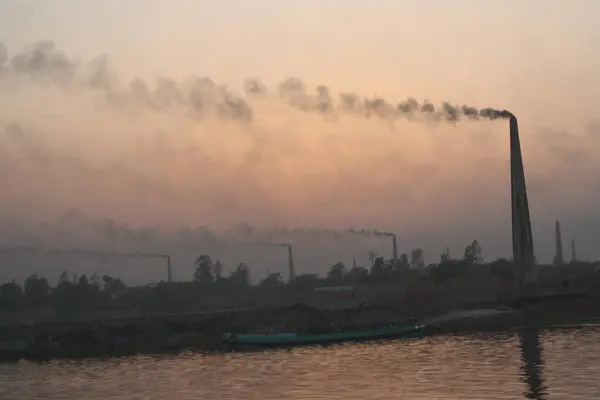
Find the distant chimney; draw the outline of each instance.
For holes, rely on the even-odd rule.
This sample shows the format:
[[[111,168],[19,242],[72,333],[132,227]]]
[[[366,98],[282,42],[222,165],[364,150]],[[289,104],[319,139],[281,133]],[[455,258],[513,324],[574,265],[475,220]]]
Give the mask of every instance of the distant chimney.
[[[172,271],[171,259],[169,255],[166,255],[167,263],[167,273],[168,281],[170,284],[173,280]]]
[[[353,269],[356,268],[357,264],[356,263],[356,259],[357,258],[353,257]]]
[[[554,260],[554,264],[558,266],[563,265],[564,263],[563,251],[562,244],[562,238],[561,233],[560,222],[556,220],[555,230],[556,252],[556,254]]]
[[[572,249],[572,261],[575,262],[577,261],[576,249],[575,242],[574,238],[573,237],[571,245]]]
[[[392,238],[393,252],[392,257],[394,265],[397,264],[398,260],[397,240],[397,239],[395,234],[391,234]]]
[[[287,246],[288,248],[289,268],[289,280],[290,282],[294,280],[295,278],[294,262],[293,260],[292,247],[289,243]]]

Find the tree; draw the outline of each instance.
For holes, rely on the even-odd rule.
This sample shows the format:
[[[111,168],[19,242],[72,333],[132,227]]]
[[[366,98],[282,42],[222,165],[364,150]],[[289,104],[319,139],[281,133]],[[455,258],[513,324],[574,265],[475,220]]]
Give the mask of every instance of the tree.
[[[5,283],[0,286],[0,309],[11,310],[20,310],[25,306],[26,302],[26,297],[21,286],[13,282]]]
[[[241,262],[232,273],[230,277],[231,281],[238,285],[247,286],[250,284],[250,270],[247,264]]]
[[[99,287],[94,285],[90,283],[86,275],[84,273],[79,279],[78,284],[75,289],[76,300],[83,305],[87,305],[92,304],[96,302],[99,296],[100,291]]]
[[[214,276],[216,281],[221,280],[222,278],[223,270],[223,266],[222,264],[218,259],[214,266]]]
[[[317,274],[303,274],[296,276],[294,280],[290,282],[292,285],[304,288],[313,288],[319,286],[319,278]]]
[[[327,275],[328,280],[332,282],[333,283],[338,284],[342,283],[346,274],[346,270],[344,264],[340,261],[339,261],[334,265],[333,265]]]
[[[123,281],[119,278],[115,278],[107,275],[103,275],[102,280],[104,284],[103,291],[111,298],[115,298],[124,293],[127,287]]]
[[[464,260],[472,264],[477,264],[482,263],[483,259],[481,255],[482,249],[477,240],[474,240],[471,245],[466,246],[464,256]]]
[[[280,273],[269,273],[266,278],[262,280],[259,284],[260,287],[269,288],[283,287],[284,284],[283,279]]]
[[[411,263],[411,267],[414,268],[423,268],[425,265],[424,257],[422,249],[416,249],[412,251],[411,258],[412,258]]]
[[[52,291],[53,302],[54,306],[58,309],[68,309],[73,307],[74,303],[73,294],[75,285],[71,281],[65,271],[60,277],[57,285]]]
[[[464,276],[469,273],[470,264],[463,260],[451,260],[446,262],[441,263],[434,267],[429,272],[433,279],[435,283],[440,284],[445,284],[450,280]]]
[[[99,277],[96,273],[93,273],[91,277],[90,278],[90,283],[100,289],[101,287],[101,281]]]
[[[387,269],[385,263],[385,261],[383,257],[377,257],[374,261],[374,262],[371,269],[371,275],[375,277],[380,277],[386,275]]]
[[[58,284],[65,283],[65,282],[69,282],[70,284],[69,276],[67,272],[68,271],[63,271],[60,275],[58,280]]]
[[[51,291],[51,287],[48,282],[46,278],[39,278],[37,274],[33,274],[25,280],[25,294],[29,305],[35,307],[40,307],[44,306],[48,304],[48,297]]]
[[[405,253],[401,253],[400,257],[399,258],[399,262],[400,266],[402,269],[406,269],[410,268],[410,264],[408,259],[408,255]]]
[[[394,259],[387,262],[384,268],[385,272],[390,275],[399,274],[410,269],[410,264],[408,260],[408,257],[406,253],[402,253],[398,259],[394,263]]]
[[[441,255],[441,263],[445,262],[450,261],[450,252],[448,248],[446,248]]]
[[[85,274],[82,274],[78,281],[78,285],[81,286],[85,287],[90,286],[89,280]]]
[[[194,281],[198,283],[205,284],[210,284],[214,282],[213,270],[213,266],[211,256],[202,254],[196,259],[195,263],[196,267],[194,275]]]
[[[371,263],[371,267],[372,269],[375,263],[375,259],[377,258],[377,254],[373,251],[370,251],[368,254],[368,258]]]
[[[494,275],[500,277],[503,283],[514,282],[516,278],[517,274],[516,275],[517,269],[513,262],[502,258],[494,261],[490,264],[490,272]]]
[[[364,282],[367,280],[368,276],[369,273],[367,269],[363,267],[358,266],[351,269],[346,276],[346,279],[350,282],[355,283]]]

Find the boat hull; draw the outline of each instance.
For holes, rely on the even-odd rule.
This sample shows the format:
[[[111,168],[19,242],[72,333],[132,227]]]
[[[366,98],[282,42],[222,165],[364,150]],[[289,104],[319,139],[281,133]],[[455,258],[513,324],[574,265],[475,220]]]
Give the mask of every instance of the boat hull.
[[[294,346],[327,344],[334,343],[364,341],[415,336],[422,332],[426,325],[410,325],[412,326],[392,327],[359,331],[316,334],[301,335],[294,333],[287,333],[267,335],[261,334],[240,334],[236,335],[231,333],[224,334],[222,338],[225,343],[236,346],[282,347]]]

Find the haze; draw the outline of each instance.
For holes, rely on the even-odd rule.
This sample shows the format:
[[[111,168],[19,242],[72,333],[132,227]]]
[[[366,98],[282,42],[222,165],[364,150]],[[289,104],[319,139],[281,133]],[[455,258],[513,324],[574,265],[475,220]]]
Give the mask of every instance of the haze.
[[[124,250],[187,251],[174,266],[179,279],[191,277],[192,254],[208,253],[231,264],[247,259],[257,277],[269,270],[285,272],[286,253],[230,245],[237,240],[280,239],[295,243],[296,271],[323,273],[336,260],[366,264],[369,249],[390,257],[388,239],[332,234],[346,228],[368,228],[396,232],[401,252],[423,247],[427,262],[436,262],[446,245],[456,257],[475,238],[482,244],[485,259],[511,256],[507,121],[465,120],[450,122],[420,114],[411,118],[333,110],[307,110],[304,97],[278,92],[278,85],[293,76],[303,80],[310,100],[318,99],[317,86],[339,106],[339,93],[354,93],[370,100],[380,96],[393,106],[410,98],[439,105],[445,103],[511,110],[519,120],[538,262],[550,262],[554,254],[553,223],[560,219],[566,244],[575,236],[579,259],[600,259],[595,240],[600,231],[599,193],[600,125],[597,115],[600,93],[599,28],[594,19],[600,10],[596,1],[575,1],[567,8],[562,1],[505,1],[498,3],[471,1],[344,1],[287,3],[267,1],[224,0],[210,5],[189,1],[26,1],[0,0],[0,118],[0,238],[4,244],[107,248]],[[331,234],[278,234],[268,229],[316,228],[331,230]],[[245,79],[259,79],[268,89],[267,95],[249,93]],[[143,279],[148,271],[114,272]],[[35,48],[47,56],[42,64],[36,63]],[[3,277],[22,277],[22,273],[3,270]],[[198,231],[182,233],[181,226],[204,228]]]

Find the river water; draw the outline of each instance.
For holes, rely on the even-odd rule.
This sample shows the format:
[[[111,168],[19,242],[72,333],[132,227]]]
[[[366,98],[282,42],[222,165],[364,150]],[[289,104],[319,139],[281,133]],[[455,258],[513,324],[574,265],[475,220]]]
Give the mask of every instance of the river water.
[[[69,362],[61,361],[39,364],[24,362],[0,365],[0,399],[43,399],[47,400],[70,399],[150,400],[159,399],[234,399],[238,400],[265,399],[462,399],[600,399],[600,329],[586,328],[577,330],[528,331],[506,334],[464,336],[442,336],[375,343],[342,345],[219,355],[184,354],[175,356],[135,357],[118,359]]]

